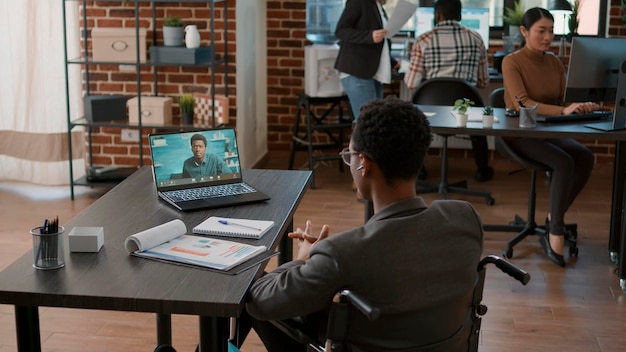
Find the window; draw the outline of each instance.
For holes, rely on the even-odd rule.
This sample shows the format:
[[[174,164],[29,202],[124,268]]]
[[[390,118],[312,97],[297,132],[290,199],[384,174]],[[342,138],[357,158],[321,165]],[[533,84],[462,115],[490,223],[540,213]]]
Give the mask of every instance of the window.
[[[606,25],[606,20],[600,23],[602,16],[606,17],[606,7],[602,7],[599,0],[582,0],[581,3],[578,33],[582,35],[598,35],[599,28]],[[490,12],[490,19],[491,37],[496,38],[502,35],[502,28],[507,25],[501,20],[506,7],[514,7],[514,0],[460,0],[464,8],[489,8]],[[569,32],[567,24],[567,17],[555,15],[555,34],[561,34]],[[542,7],[547,9],[549,5],[549,0],[519,0],[525,9],[536,7]],[[415,15],[409,19],[402,29],[404,31],[411,32],[415,31],[416,21]],[[398,0],[386,0],[385,8],[389,16],[391,16]],[[410,1],[419,1],[419,6],[434,6],[434,0],[407,0]],[[575,0],[568,0],[572,3]]]

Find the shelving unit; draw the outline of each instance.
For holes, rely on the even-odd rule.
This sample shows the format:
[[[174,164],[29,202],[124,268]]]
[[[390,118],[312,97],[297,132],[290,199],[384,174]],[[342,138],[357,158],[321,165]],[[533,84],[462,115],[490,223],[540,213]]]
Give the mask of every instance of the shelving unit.
[[[172,3],[172,0],[126,0],[130,4],[134,4],[134,13],[136,58],[135,62],[95,61],[90,54],[89,45],[89,35],[87,3],[110,2],[105,0],[63,0],[63,5],[65,78],[69,155],[69,166],[71,198],[74,199],[74,185],[100,186],[109,187],[119,181],[90,181],[86,175],[75,180],[73,176],[72,138],[71,134],[73,129],[78,126],[85,127],[88,137],[88,167],[93,168],[92,132],[94,128],[104,127],[137,129],[139,133],[138,147],[139,161],[138,167],[143,166],[143,131],[155,129],[164,130],[190,130],[198,127],[190,125],[151,125],[142,123],[141,109],[142,89],[142,67],[151,67],[153,72],[153,78],[151,82],[154,96],[159,96],[159,86],[158,75],[160,67],[191,67],[208,68],[211,76],[210,93],[211,98],[215,103],[215,80],[217,67],[224,66],[223,74],[224,78],[225,95],[228,96],[228,67],[227,63],[228,53],[227,0],[185,0],[184,3],[203,3],[208,4],[210,10],[209,27],[209,45],[214,46],[209,60],[196,64],[152,62],[149,58],[144,62],[140,61],[140,38],[141,19],[146,19],[140,17],[140,3],[150,3],[152,11],[151,19],[152,33],[151,42],[146,38],[147,42],[157,46],[157,11],[158,3]],[[82,97],[70,97],[69,86],[69,69],[70,65],[80,65],[84,95],[90,95],[90,66],[99,65],[119,65],[134,66],[136,78],[138,106],[138,123],[132,124],[127,121],[90,122],[85,116],[72,117],[70,109],[70,99],[82,99]],[[68,41],[67,34],[68,26],[66,5],[70,3],[80,3],[82,7],[80,13],[82,20],[79,39],[82,53],[78,58],[68,58]],[[220,2],[222,6],[223,38],[224,48],[219,59],[216,52],[215,37],[215,8]],[[121,178],[131,173],[135,168],[119,168]],[[211,120],[211,126],[216,126],[215,109],[213,109]],[[147,44],[146,56],[149,51]]]

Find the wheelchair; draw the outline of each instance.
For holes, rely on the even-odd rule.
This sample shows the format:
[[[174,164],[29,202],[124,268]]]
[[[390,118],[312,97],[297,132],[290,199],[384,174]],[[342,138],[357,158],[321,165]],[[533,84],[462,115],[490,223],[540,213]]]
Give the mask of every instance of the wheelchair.
[[[295,319],[272,321],[275,326],[300,343],[307,345],[307,352],[351,352],[350,344],[347,338],[349,330],[349,315],[356,312],[363,314],[371,321],[378,319],[382,313],[379,309],[360,294],[351,290],[345,289],[335,294],[330,309],[327,326],[326,341],[320,341],[315,337],[315,333],[306,328],[299,320]],[[482,302],[487,264],[493,264],[499,269],[515,279],[525,285],[529,282],[530,276],[526,271],[495,255],[488,255],[481,260],[477,267],[477,280],[473,290],[472,300],[468,314],[469,319],[463,324],[467,327],[458,327],[455,332],[453,331],[449,338],[435,343],[402,350],[406,352],[438,351],[455,352],[477,352],[482,318],[487,312],[487,307]],[[462,339],[463,349],[451,348],[448,341]]]

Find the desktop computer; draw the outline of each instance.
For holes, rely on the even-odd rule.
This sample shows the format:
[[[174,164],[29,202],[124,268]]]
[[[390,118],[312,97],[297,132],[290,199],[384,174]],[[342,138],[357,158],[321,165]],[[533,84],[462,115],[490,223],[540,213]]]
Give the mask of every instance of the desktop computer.
[[[574,37],[571,45],[570,56],[564,100],[568,102],[579,102],[590,101],[599,103],[610,102],[616,102],[612,121],[599,123],[588,124],[587,127],[606,131],[626,129],[626,69],[625,65],[626,57],[626,38]]]
[[[489,8],[462,8],[462,18],[460,22],[463,25],[477,32],[481,37],[487,50],[489,47],[489,31],[490,27],[489,22]],[[435,23],[434,7],[418,7],[416,10],[416,20],[415,37],[416,37],[433,29]]]

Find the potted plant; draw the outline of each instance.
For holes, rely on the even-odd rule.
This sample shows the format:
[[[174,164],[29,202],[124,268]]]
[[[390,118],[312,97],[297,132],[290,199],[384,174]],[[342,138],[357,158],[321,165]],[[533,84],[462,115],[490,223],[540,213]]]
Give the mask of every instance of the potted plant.
[[[194,112],[195,98],[192,94],[185,94],[180,97],[178,101],[181,112],[182,118],[182,123],[186,125],[193,125]]]
[[[483,112],[482,120],[484,129],[485,128],[492,128],[494,122],[493,107],[489,106],[485,106],[483,109],[482,114]]]
[[[183,23],[180,17],[174,16],[170,16],[165,19],[163,27],[163,31],[164,43],[165,46],[183,46],[183,35],[184,37]]]
[[[573,36],[576,36],[579,24],[579,15],[581,7],[581,0],[575,0],[573,4],[572,5],[572,12],[569,18],[568,22],[569,32],[568,37],[568,41],[571,42]]]
[[[514,4],[514,8],[505,8],[505,13],[503,17],[503,21],[509,25],[509,36],[514,37],[519,35],[519,28],[522,24],[522,19],[525,12],[520,0],[517,0]]]
[[[474,106],[475,102],[467,98],[462,98],[456,100],[453,106],[453,111],[457,111],[457,127],[464,127],[467,125],[467,121],[468,117],[467,112],[470,106]]]

